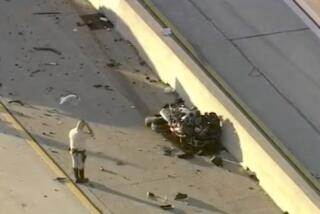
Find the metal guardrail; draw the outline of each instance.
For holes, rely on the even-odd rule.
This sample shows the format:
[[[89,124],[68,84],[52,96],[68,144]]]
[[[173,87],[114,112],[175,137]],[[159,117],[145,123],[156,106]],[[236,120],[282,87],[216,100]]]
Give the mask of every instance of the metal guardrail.
[[[255,113],[253,113],[250,109],[236,94],[233,90],[213,68],[207,63],[202,60],[193,47],[187,40],[179,31],[162,13],[150,0],[138,0],[144,7],[164,28],[167,27],[171,29],[172,33],[172,37],[188,54],[198,65],[205,72],[209,79],[213,81],[218,87],[232,102],[260,132],[271,144],[288,162],[314,190],[320,195],[320,184],[311,174],[305,167],[284,145],[279,138],[277,138]]]

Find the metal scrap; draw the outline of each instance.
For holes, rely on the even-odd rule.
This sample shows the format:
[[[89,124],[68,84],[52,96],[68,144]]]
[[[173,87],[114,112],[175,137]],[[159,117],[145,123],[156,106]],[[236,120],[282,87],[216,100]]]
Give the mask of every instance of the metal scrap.
[[[39,51],[47,51],[52,52],[58,55],[62,55],[63,54],[59,51],[53,48],[43,47],[33,47],[34,50]]]
[[[179,143],[184,147],[190,147],[196,152],[200,150],[204,150],[208,151],[212,150],[212,153],[220,147],[220,141],[222,128],[222,124],[220,119],[218,115],[213,112],[201,114],[199,110],[196,107],[190,108],[187,107],[182,99],[178,99],[173,103],[167,104],[161,109],[157,115],[151,117],[147,117],[145,120],[150,124],[151,129],[157,132],[164,133],[171,133],[175,137],[179,139]],[[177,156],[180,158],[191,158],[193,153],[188,154],[184,154]]]
[[[24,106],[24,103],[20,100],[12,100],[8,101],[8,105],[9,104],[15,103],[18,104],[22,106]]]

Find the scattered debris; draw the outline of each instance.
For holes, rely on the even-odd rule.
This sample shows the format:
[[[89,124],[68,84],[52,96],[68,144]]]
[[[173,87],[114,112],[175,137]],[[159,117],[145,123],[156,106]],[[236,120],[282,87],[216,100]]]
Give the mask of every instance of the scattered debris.
[[[161,208],[164,210],[170,210],[174,209],[174,206],[171,204],[167,204],[165,205],[160,205],[160,209]]]
[[[96,14],[91,14],[81,15],[80,17],[83,21],[90,29],[90,30],[94,30],[105,29],[110,30],[115,27],[114,26],[114,25],[104,14],[100,13],[94,13]],[[83,25],[79,23],[78,26],[82,26]]]
[[[22,106],[24,106],[24,103],[20,100],[12,100],[8,101],[8,105],[9,104],[15,103],[18,104]]]
[[[147,65],[146,64],[146,62],[144,60],[140,59],[139,64],[141,66]]]
[[[56,177],[55,180],[61,183],[64,183],[68,181],[69,180],[65,177]]]
[[[175,196],[174,200],[182,200],[188,198],[188,195],[183,193],[178,192]]]
[[[172,35],[172,32],[171,28],[163,28],[163,35],[168,36]]]
[[[52,115],[47,113],[45,113],[44,116],[51,117],[52,117]]]
[[[106,170],[101,166],[100,165],[99,170],[104,172]]]
[[[110,61],[110,62],[106,64],[108,67],[113,68],[121,66],[121,63],[119,63],[113,60]]]
[[[51,87],[48,87],[44,90],[48,93],[52,92],[54,88],[50,86]]]
[[[100,84],[96,84],[92,86],[95,88],[100,88],[104,86]]]
[[[50,63],[46,63],[43,65],[56,66],[59,64],[56,62],[48,62]]]
[[[257,174],[250,174],[249,177],[250,178],[254,181],[257,182],[259,182],[259,180],[256,175]]]
[[[38,69],[36,70],[31,72],[30,77],[33,77],[36,73],[43,72],[45,70]]]
[[[104,88],[106,90],[113,91],[113,90],[109,85],[105,85]]]
[[[194,157],[195,156],[191,153],[185,153],[177,155],[178,158],[183,159],[190,159]]]
[[[59,104],[61,105],[67,102],[70,102],[76,100],[80,100],[80,97],[78,95],[74,94],[70,94],[62,97],[60,97],[60,101]]]
[[[56,154],[60,153],[58,151],[51,149],[50,150],[51,152]]]
[[[36,15],[58,15],[62,13],[58,12],[34,12],[31,14]]]
[[[156,197],[156,195],[155,194],[151,192],[147,192],[147,197],[150,198],[155,199]]]
[[[81,27],[86,25],[88,24],[84,23],[76,22],[77,27]]]
[[[121,166],[125,165],[125,162],[124,162],[120,160],[119,159],[116,163],[116,165]]]
[[[47,51],[52,52],[58,55],[62,55],[63,54],[59,51],[55,49],[46,47],[34,47],[33,49],[37,51]]]
[[[219,167],[222,167],[223,165],[223,159],[220,157],[214,155],[211,159],[210,157],[210,162],[214,164]]]
[[[174,150],[174,149],[175,148],[171,147],[164,146],[163,148],[162,146],[163,154],[163,155],[167,156],[171,156]]]
[[[259,182],[259,180],[256,175],[256,173],[252,171],[247,167],[246,170],[249,178],[256,182]]]
[[[164,92],[168,94],[170,93],[174,93],[175,91],[175,89],[169,86],[168,86],[164,88]]]

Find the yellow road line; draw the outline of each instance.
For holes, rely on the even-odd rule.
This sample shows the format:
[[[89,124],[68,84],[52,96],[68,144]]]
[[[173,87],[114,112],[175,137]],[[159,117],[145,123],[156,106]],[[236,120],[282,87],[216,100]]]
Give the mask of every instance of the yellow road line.
[[[35,151],[53,171],[58,177],[66,177],[69,181],[65,183],[68,188],[78,199],[82,204],[82,205],[88,209],[90,213],[95,214],[99,214],[103,213],[99,209],[84,193],[70,178],[65,172],[53,159],[40,145],[26,129],[13,115],[4,104],[0,100],[0,117],[4,118],[11,126],[13,128],[17,130],[21,137],[25,139],[25,140]]]

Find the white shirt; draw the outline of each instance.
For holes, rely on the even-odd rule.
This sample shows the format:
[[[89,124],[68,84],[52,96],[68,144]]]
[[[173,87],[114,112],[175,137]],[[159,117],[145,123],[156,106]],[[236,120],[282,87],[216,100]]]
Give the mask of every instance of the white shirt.
[[[79,128],[74,128],[70,130],[69,134],[70,148],[72,149],[76,149],[80,151],[85,150],[86,148],[86,141],[89,136],[90,135],[80,130],[77,129]]]

